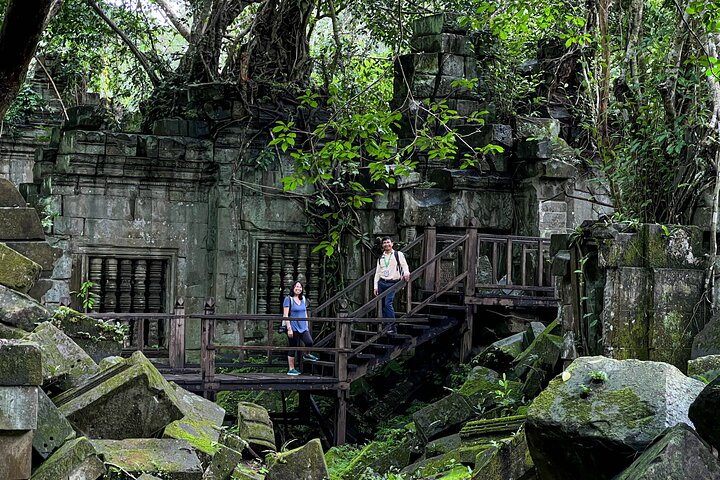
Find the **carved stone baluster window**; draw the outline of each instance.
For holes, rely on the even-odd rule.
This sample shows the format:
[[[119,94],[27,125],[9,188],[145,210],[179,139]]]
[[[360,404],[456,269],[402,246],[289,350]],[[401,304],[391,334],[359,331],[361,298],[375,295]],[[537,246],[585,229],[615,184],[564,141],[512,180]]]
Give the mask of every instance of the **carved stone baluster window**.
[[[257,285],[256,289],[257,293],[257,308],[256,312],[260,314],[264,314],[268,313],[268,288],[269,284],[268,259],[268,255],[269,251],[267,243],[261,243],[259,250],[257,277]]]

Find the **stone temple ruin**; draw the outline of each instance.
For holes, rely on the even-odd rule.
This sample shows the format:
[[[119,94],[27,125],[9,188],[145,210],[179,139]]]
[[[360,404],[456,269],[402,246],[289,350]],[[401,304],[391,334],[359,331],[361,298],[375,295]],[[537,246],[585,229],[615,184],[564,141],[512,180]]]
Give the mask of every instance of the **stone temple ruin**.
[[[202,119],[157,119],[150,134],[107,130],[99,105],[88,103],[70,108],[68,121],[39,113],[0,139],[0,452],[0,472],[13,479],[102,478],[255,479],[324,478],[329,472],[319,439],[281,453],[267,409],[244,401],[231,413],[167,379],[141,351],[129,355],[126,346],[170,348],[171,324],[151,321],[132,333],[74,311],[83,310],[96,314],[171,314],[180,298],[185,311],[201,314],[209,297],[218,314],[278,314],[282,297],[296,278],[304,282],[311,303],[317,305],[334,293],[322,289],[323,256],[312,251],[318,240],[306,232],[303,209],[280,191],[281,179],[294,169],[292,159],[268,150],[269,130],[277,119],[235,98],[221,84],[189,88],[186,102],[201,106]],[[502,329],[508,336],[475,353],[474,368],[461,388],[413,413],[414,436],[370,443],[340,476],[355,479],[369,466],[395,467],[412,476],[435,475],[437,464],[452,460],[477,469],[477,478],[519,478],[533,467],[525,462],[531,449],[536,471],[547,474],[558,461],[568,461],[568,479],[579,474],[573,456],[590,444],[598,465],[617,454],[597,432],[564,427],[568,413],[555,399],[585,388],[589,398],[602,404],[602,391],[617,399],[636,384],[619,374],[599,387],[584,381],[598,361],[609,372],[637,369],[646,378],[666,379],[694,398],[704,385],[683,375],[690,359],[717,353],[717,319],[705,325],[709,313],[695,308],[703,295],[706,234],[695,226],[664,232],[660,226],[644,225],[633,231],[591,223],[606,211],[592,202],[603,194],[565,140],[571,129],[562,111],[551,118],[520,116],[507,124],[494,123],[492,98],[483,97],[482,42],[448,14],[415,21],[410,53],[396,59],[393,105],[403,110],[399,142],[406,145],[428,120],[426,103],[443,101],[460,116],[454,125],[463,136],[463,150],[497,144],[505,150],[486,156],[478,168],[462,169],[459,161],[440,162],[420,157],[417,170],[392,186],[373,184],[366,170],[360,180],[383,194],[359,212],[363,229],[371,238],[391,235],[406,245],[430,230],[441,236],[462,235],[470,224],[479,234],[552,238],[550,249],[541,252],[530,275],[552,272],[558,310],[543,311],[530,304],[472,305],[474,324],[508,318]],[[196,317],[182,324],[182,363],[195,364],[206,360],[208,342],[229,345],[272,334],[245,323],[218,321],[210,334]],[[652,417],[652,428],[628,429],[621,442],[623,470],[676,418],[691,425],[686,404],[669,406],[649,399],[637,422]],[[478,257],[473,279],[511,298],[517,293],[489,253]],[[359,249],[346,259],[346,278],[360,278],[374,261],[374,253]],[[438,261],[437,279],[453,279],[465,265],[461,253],[451,252]],[[581,439],[578,452],[567,442],[568,459],[545,447],[564,438]],[[601,354],[617,360],[583,358],[571,364],[571,379],[552,378],[579,356]],[[525,250],[501,260],[525,274]],[[506,407],[537,396],[539,402],[510,417]],[[265,477],[252,461],[271,449]],[[638,366],[627,359],[662,361],[678,367]],[[50,96],[42,72],[32,78],[37,91]],[[497,399],[498,381],[506,382],[505,372],[512,373],[503,399]],[[474,112],[489,111],[481,128],[469,121]],[[690,362],[696,374],[711,372],[715,366]],[[479,78],[478,88],[458,86],[456,80]],[[700,444],[700,438],[676,428],[675,435]],[[497,411],[497,418],[476,420],[479,411]],[[295,461],[307,466],[301,475],[290,467]],[[524,424],[528,435],[512,436]],[[655,391],[667,395],[659,380]]]

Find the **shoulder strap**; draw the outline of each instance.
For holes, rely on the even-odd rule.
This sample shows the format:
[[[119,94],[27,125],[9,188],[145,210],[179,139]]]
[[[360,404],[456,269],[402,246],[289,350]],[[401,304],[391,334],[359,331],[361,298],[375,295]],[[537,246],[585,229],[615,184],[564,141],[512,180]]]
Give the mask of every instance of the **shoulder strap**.
[[[399,251],[395,250],[395,255],[396,265],[398,270],[402,277],[403,274],[403,270],[399,259]]]

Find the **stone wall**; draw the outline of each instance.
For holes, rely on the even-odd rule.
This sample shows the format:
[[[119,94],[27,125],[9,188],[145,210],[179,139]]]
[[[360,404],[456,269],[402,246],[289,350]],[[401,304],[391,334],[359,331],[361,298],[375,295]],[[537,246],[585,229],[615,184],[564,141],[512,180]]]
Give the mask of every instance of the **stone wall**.
[[[96,309],[112,311],[169,311],[177,297],[185,297],[187,312],[200,312],[207,296],[215,297],[217,313],[279,313],[282,297],[295,277],[305,281],[312,302],[319,299],[322,258],[310,251],[317,241],[305,232],[306,220],[300,205],[283,194],[280,180],[294,169],[292,159],[267,148],[269,130],[276,118],[273,108],[234,99],[220,86],[191,87],[187,98],[202,98],[205,120],[162,119],[154,123],[151,135],[102,130],[102,116],[92,109],[75,108],[62,129],[50,130],[47,143],[39,142],[34,162],[29,160],[13,181],[23,184],[24,197],[54,223],[47,232],[50,244],[64,252],[52,267],[44,303],[54,306],[89,280],[99,301]],[[597,213],[586,198],[573,153],[559,136],[559,123],[552,119],[518,118],[510,125],[494,123],[491,117],[480,127],[467,119],[493,103],[476,89],[452,86],[455,80],[483,76],[476,70],[481,53],[475,50],[472,36],[450,15],[437,15],[415,22],[410,54],[398,58],[393,103],[403,111],[400,145],[408,143],[427,118],[423,105],[443,100],[460,115],[453,125],[462,135],[463,150],[493,143],[504,147],[504,152],[486,156],[476,168],[460,169],[460,160],[440,162],[418,157],[418,171],[389,187],[364,183],[383,194],[360,212],[361,228],[373,238],[387,234],[411,241],[432,218],[441,232],[454,233],[464,228],[472,217],[478,218],[481,231],[525,235],[563,234]],[[346,278],[354,278],[363,273],[369,253],[358,249],[345,260]],[[238,333],[233,324],[218,327],[222,341],[236,341]],[[193,347],[199,339],[199,324],[190,322],[186,337]]]
[[[561,317],[566,340],[566,358],[571,359],[574,350],[580,354],[602,354],[619,359],[632,358],[668,362],[685,371],[691,355],[693,338],[707,321],[708,305],[704,296],[706,259],[700,230],[693,227],[672,227],[644,224],[638,226],[595,224],[584,227],[582,236],[571,239],[567,236],[553,236],[553,273],[557,278],[557,288],[561,303]]]

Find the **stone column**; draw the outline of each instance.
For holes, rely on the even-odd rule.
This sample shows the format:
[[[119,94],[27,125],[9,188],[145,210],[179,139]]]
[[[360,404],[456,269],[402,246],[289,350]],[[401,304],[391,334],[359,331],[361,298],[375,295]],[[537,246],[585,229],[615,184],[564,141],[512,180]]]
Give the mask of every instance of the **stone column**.
[[[0,413],[0,469],[3,478],[13,480],[29,479],[31,475],[31,464],[33,448],[33,430],[37,430],[38,402],[38,390],[42,382],[41,352],[35,345],[27,343],[0,343]]]

